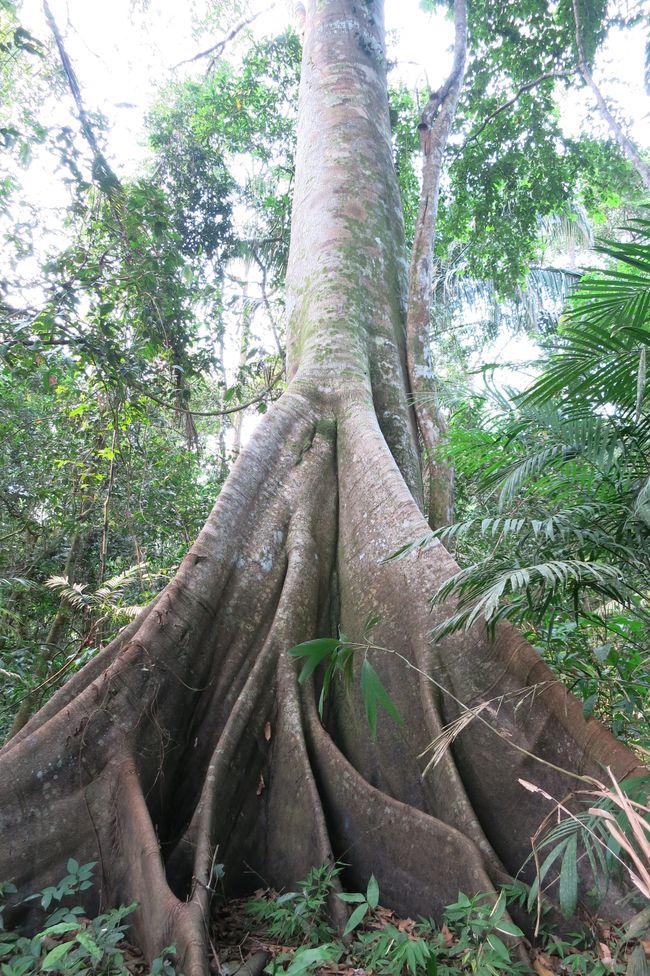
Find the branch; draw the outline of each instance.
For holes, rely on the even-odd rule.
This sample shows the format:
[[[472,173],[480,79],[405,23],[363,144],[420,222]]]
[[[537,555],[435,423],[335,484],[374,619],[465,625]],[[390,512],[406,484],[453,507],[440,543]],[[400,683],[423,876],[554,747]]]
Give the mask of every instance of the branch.
[[[264,400],[277,384],[282,377],[284,370],[281,370],[272,380],[261,394],[239,405],[215,411],[199,411],[188,409],[174,405],[168,403],[145,390],[139,390],[141,394],[162,406],[168,409],[187,414],[199,417],[209,417],[229,415],[243,410]]]
[[[476,130],[469,135],[458,151],[460,153],[467,145],[476,140],[488,125],[502,112],[510,108],[517,102],[521,95],[533,89],[546,80],[572,77],[573,72],[550,72],[541,75],[537,78],[523,84],[510,99],[495,109],[495,111],[488,115]]]
[[[642,158],[637,148],[625,133],[620,123],[615,117],[609,108],[589,69],[584,52],[579,11],[578,0],[573,0],[573,8],[575,27],[575,35],[578,58],[578,69],[583,79],[594,95],[600,112],[611,131],[623,154],[633,166],[646,189],[650,191],[650,168]]]
[[[232,40],[243,30],[263,14],[276,7],[276,0],[270,5],[247,18],[243,19],[234,27],[218,42],[206,50],[202,51],[190,58],[183,60],[174,66],[175,69],[183,65],[193,63],[203,58],[213,55],[210,66],[222,55],[228,43]]]
[[[91,122],[84,106],[78,81],[71,62],[64,45],[62,37],[47,0],[43,0],[43,8],[45,16],[56,42],[64,72],[72,95],[76,105],[83,133],[93,153],[93,175],[97,180],[101,189],[108,193],[121,188],[120,182],[97,143]]]

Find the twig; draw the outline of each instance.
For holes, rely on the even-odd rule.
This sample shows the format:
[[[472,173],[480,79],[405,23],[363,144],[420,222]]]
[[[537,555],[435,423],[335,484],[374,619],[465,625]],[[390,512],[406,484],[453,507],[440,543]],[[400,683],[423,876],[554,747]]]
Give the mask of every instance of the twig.
[[[219,41],[206,50],[202,51],[190,58],[183,60],[175,65],[174,68],[195,62],[205,57],[213,55],[210,66],[221,56],[227,44],[232,40],[243,30],[259,17],[276,6],[276,0],[270,5],[238,23]]]
[[[87,112],[84,105],[78,81],[71,62],[64,45],[63,39],[49,5],[48,0],[43,0],[43,8],[46,19],[55,39],[64,72],[72,95],[76,105],[83,133],[93,153],[94,158],[93,173],[97,178],[102,190],[109,192],[121,189],[121,183],[106,159],[98,144]]]
[[[510,99],[499,106],[492,113],[486,117],[477,129],[469,135],[460,148],[455,152],[459,154],[471,143],[477,139],[484,130],[499,114],[513,106],[524,93],[531,90],[536,87],[545,80],[571,77],[574,72],[551,72],[540,75],[539,77],[523,84]]]

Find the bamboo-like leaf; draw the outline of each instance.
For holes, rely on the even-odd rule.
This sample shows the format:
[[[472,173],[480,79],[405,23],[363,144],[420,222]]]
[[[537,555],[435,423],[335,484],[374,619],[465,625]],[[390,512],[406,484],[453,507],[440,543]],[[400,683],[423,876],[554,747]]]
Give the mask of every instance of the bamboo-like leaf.
[[[380,705],[399,725],[403,725],[403,719],[383,685],[375,669],[366,656],[363,662],[361,670],[361,692],[365,710],[372,738],[376,738],[377,730],[377,709]]]

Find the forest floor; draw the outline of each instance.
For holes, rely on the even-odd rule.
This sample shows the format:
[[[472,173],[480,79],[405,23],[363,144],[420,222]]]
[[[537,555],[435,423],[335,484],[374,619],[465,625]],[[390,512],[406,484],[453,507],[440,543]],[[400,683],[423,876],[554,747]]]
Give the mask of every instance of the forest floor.
[[[279,973],[291,970],[291,976],[307,972],[321,976],[415,976],[419,973],[429,976],[477,973],[481,975],[527,971],[513,959],[500,965],[497,960],[481,959],[481,937],[470,940],[465,926],[451,928],[443,923],[438,932],[439,955],[435,965],[426,965],[411,969],[407,962],[398,969],[399,958],[391,958],[390,941],[385,956],[375,968],[366,968],[357,938],[387,931],[397,931],[413,942],[419,941],[418,922],[409,918],[400,918],[380,904],[354,935],[355,941],[350,941],[342,958],[303,968],[292,963],[303,944],[296,941],[286,944],[271,937],[267,928],[259,924],[251,911],[251,899],[225,901],[218,906],[213,916],[212,944],[219,947],[219,954],[214,952],[212,963],[214,976],[257,976],[265,965],[268,972]],[[547,934],[543,940],[545,949],[532,949],[531,954],[532,970],[539,976],[564,976],[570,974],[626,973],[630,976],[649,976],[650,940],[625,938],[621,928],[596,918],[589,918],[582,933],[576,934],[575,945]],[[273,902],[279,895],[272,890],[259,889],[254,896],[255,901]],[[650,908],[643,912],[646,932],[650,927]]]

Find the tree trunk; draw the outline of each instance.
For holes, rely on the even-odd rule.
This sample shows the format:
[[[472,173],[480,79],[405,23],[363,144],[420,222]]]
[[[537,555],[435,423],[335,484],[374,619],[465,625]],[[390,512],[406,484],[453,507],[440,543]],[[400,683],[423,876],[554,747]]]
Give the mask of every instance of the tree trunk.
[[[174,941],[186,976],[207,974],[206,929],[213,857],[223,864],[230,893],[258,887],[260,876],[277,888],[296,883],[312,866],[343,857],[351,864],[346,881],[357,889],[375,872],[385,902],[404,914],[435,914],[461,891],[484,890],[520,868],[542,813],[536,797],[519,787],[518,775],[538,783],[554,795],[565,795],[573,779],[513,749],[507,739],[559,766],[594,775],[606,763],[620,779],[636,767],[635,758],[594,721],[584,723],[581,708],[511,628],[503,626],[492,644],[479,631],[430,647],[428,597],[456,566],[440,543],[396,562],[386,558],[425,531],[414,419],[408,403],[405,357],[405,263],[400,204],[391,155],[380,0],[309,0],[299,112],[297,169],[288,280],[288,390],[269,411],[242,452],[205,526],[174,579],[155,603],[66,685],[0,753],[0,877],[13,879],[23,895],[63,876],[67,857],[99,862],[89,910],[136,899],[135,935],[149,958]],[[406,721],[401,730],[386,720],[373,743],[355,701],[336,687],[330,700],[327,729],[318,721],[313,686],[299,686],[290,646],[340,629],[352,640],[361,640],[369,613],[380,618],[372,637],[402,654],[468,705],[541,682],[520,708],[505,702],[497,715],[505,740],[480,723],[471,724],[431,775],[422,780],[421,751],[458,712],[456,703],[391,655],[377,656],[376,666]],[[14,920],[28,922],[31,901],[15,910]]]
[[[646,190],[650,190],[650,167],[642,157],[637,147],[626,134],[622,126],[608,106],[599,87],[595,81],[585,55],[579,4],[578,0],[573,0],[572,5],[573,9],[578,69],[585,83],[591,90],[594,96],[600,113],[610,130],[623,154],[634,167]]]
[[[436,456],[447,434],[445,420],[439,404],[436,372],[431,363],[430,350],[430,319],[433,296],[433,262],[440,184],[444,156],[464,81],[467,45],[467,10],[465,0],[454,0],[455,37],[453,66],[450,75],[440,91],[431,93],[421,117],[419,127],[421,147],[423,153],[422,184],[409,273],[408,306],[406,325],[408,374],[419,431],[423,442],[428,501],[427,512],[430,526],[435,529],[453,522],[453,469],[451,464]]]

